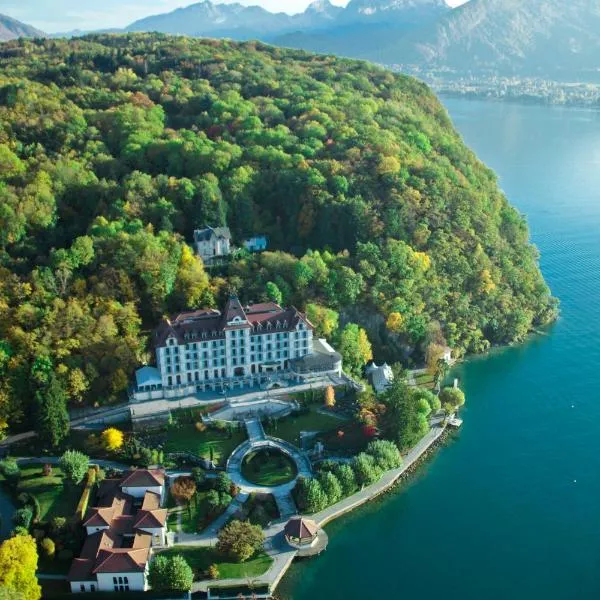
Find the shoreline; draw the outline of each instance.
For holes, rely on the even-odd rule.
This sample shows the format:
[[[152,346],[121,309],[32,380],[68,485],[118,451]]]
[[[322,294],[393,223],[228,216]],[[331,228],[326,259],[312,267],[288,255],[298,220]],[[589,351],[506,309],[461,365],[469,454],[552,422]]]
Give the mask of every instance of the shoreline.
[[[402,465],[383,474],[379,480],[318,513],[307,516],[317,523],[320,528],[340,517],[344,516],[391,491],[413,474],[424,461],[448,439],[448,426],[438,426],[433,427],[404,457]],[[266,552],[273,557],[274,561],[270,568],[262,575],[253,579],[252,583],[253,587],[268,586],[271,596],[259,596],[264,598],[273,597],[276,589],[297,556],[299,551],[293,549],[277,550],[272,546],[271,552]],[[224,590],[231,587],[248,585],[247,579],[223,580],[197,582],[193,590],[208,592],[211,588]],[[278,523],[272,530],[269,540],[270,545],[281,533],[285,523]]]

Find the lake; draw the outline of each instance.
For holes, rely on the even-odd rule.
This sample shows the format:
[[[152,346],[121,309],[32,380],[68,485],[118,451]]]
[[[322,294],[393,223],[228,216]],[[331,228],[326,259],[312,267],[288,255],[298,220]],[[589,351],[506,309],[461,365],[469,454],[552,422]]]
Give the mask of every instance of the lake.
[[[445,100],[446,106],[468,145],[498,174],[500,185],[514,205],[528,217],[533,241],[540,249],[542,270],[553,292],[561,301],[561,319],[548,331],[525,344],[468,361],[457,370],[467,397],[463,428],[406,485],[372,505],[328,526],[330,546],[321,557],[294,565],[278,591],[287,600],[364,600],[372,598],[491,600],[543,600],[596,599],[600,596],[600,395],[598,388],[600,363],[600,112],[462,100]]]

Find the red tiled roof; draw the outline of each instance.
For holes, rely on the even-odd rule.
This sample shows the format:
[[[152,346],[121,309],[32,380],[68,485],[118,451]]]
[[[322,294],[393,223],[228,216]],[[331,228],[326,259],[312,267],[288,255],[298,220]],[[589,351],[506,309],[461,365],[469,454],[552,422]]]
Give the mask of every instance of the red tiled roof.
[[[167,509],[157,509],[150,511],[140,510],[138,512],[134,527],[137,528],[160,528],[165,525],[167,518]]]
[[[141,548],[139,549],[114,549],[111,551],[100,550],[98,557],[97,566],[93,569],[93,573],[119,573],[144,571],[149,557],[150,548]]]
[[[314,521],[300,517],[296,517],[289,520],[284,529],[284,532],[286,536],[297,539],[301,539],[314,538],[318,532],[318,526]]]
[[[83,526],[87,527],[90,526],[110,526],[115,510],[113,507],[108,507],[106,508],[92,508],[91,510],[93,511],[87,519],[87,520],[83,522]]]
[[[151,491],[146,491],[141,508],[142,510],[146,510],[151,511],[160,508],[161,498],[159,494]]]
[[[164,483],[164,471],[160,469],[134,469],[121,480],[121,487],[149,487],[162,486]]]

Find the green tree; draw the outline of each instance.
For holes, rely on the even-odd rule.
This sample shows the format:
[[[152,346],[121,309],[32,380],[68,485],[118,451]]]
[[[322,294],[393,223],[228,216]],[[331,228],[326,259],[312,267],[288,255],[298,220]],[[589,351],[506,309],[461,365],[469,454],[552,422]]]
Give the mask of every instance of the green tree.
[[[348,323],[342,331],[340,340],[339,349],[343,359],[344,368],[348,370],[355,375],[360,376],[364,367],[373,358],[371,345],[365,330],[353,323]]]
[[[280,289],[277,284],[271,281],[268,281],[265,286],[267,298],[277,304],[282,305],[283,301],[283,295]]]
[[[366,452],[374,457],[376,464],[385,471],[399,467],[402,463],[402,459],[397,446],[393,442],[386,440],[373,440],[367,447]]]
[[[343,493],[341,485],[335,474],[331,472],[323,472],[318,474],[318,480],[327,499],[327,504],[333,504],[339,501],[342,497]]]
[[[178,555],[172,556],[165,556],[158,554],[151,562],[149,567],[148,580],[152,589],[156,591],[165,591],[188,592],[192,587],[194,576],[193,571],[183,556]]]
[[[68,479],[76,484],[80,483],[83,479],[87,472],[89,464],[89,457],[79,451],[71,450],[66,450],[59,460],[59,465]]]
[[[334,469],[334,473],[340,484],[342,489],[342,495],[347,496],[355,492],[358,486],[354,472],[352,468],[349,464],[340,464]]]
[[[456,409],[462,407],[465,402],[465,395],[463,391],[458,388],[451,387],[447,387],[442,389],[440,393],[439,398],[442,404],[449,404]]]
[[[358,485],[363,486],[369,485],[378,480],[382,473],[382,469],[377,464],[374,457],[363,452],[355,456],[352,462],[352,466]]]

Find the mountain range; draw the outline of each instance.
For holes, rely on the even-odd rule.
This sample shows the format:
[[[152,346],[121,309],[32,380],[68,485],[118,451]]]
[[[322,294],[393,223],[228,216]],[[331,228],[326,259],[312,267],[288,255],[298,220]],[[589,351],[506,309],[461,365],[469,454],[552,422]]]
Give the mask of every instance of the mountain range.
[[[0,15],[0,42],[19,38],[20,37],[46,37],[45,33],[31,26],[5,15]]]
[[[132,23],[121,31],[153,31],[194,36],[225,37],[241,40],[257,39],[276,45],[365,59],[411,69],[473,74],[487,72],[561,78],[578,77],[583,81],[598,78],[600,50],[600,0],[471,0],[459,8],[451,9],[444,0],[351,0],[345,8],[335,6],[328,0],[315,0],[302,14],[271,13],[259,6],[244,6],[238,3],[225,4],[204,0],[167,13],[150,16]],[[21,36],[40,36],[42,32],[8,17],[0,17],[0,41]]]

